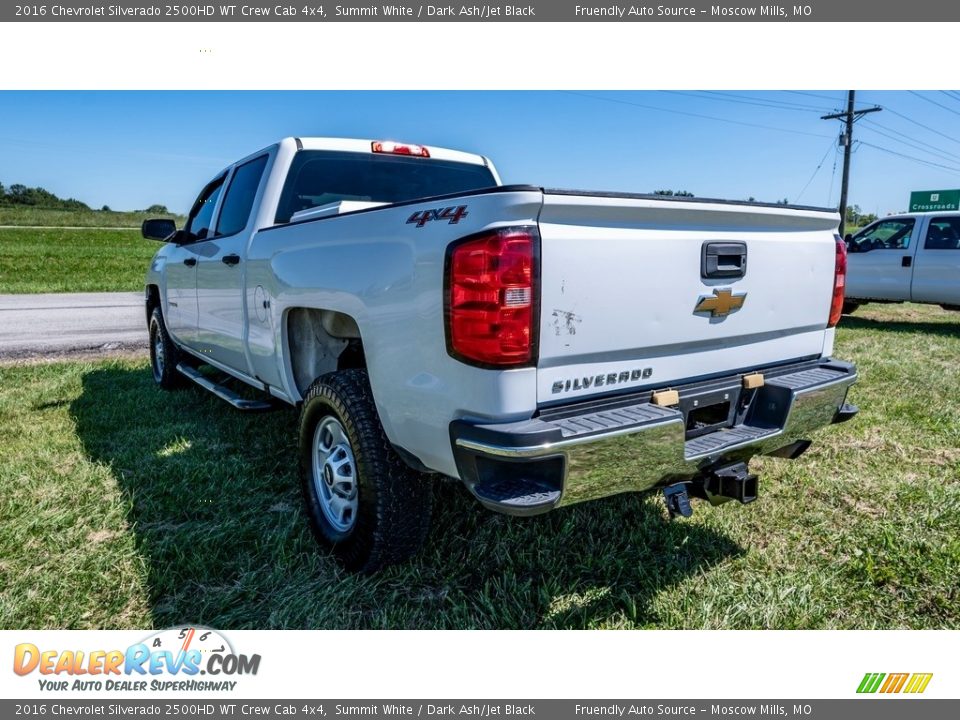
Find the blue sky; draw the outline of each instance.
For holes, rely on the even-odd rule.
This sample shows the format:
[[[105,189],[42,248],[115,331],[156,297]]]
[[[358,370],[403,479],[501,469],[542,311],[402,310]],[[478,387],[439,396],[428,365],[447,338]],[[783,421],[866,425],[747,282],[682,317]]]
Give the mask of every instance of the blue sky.
[[[775,201],[784,198],[803,204],[836,206],[839,197],[841,160],[836,141],[841,123],[818,118],[845,105],[845,91],[814,90],[799,92],[706,91],[436,92],[339,92],[317,91],[267,92],[0,92],[0,183],[41,186],[59,195],[75,197],[93,206],[136,210],[158,202],[178,211],[187,210],[199,188],[223,166],[286,135],[318,135],[396,139],[480,152],[492,158],[505,182],[570,188],[648,192],[663,188],[688,190],[698,196]],[[905,210],[910,190],[960,188],[960,93],[859,91],[857,108],[880,104],[886,110],[865,117],[856,129],[850,202],[878,215]]]

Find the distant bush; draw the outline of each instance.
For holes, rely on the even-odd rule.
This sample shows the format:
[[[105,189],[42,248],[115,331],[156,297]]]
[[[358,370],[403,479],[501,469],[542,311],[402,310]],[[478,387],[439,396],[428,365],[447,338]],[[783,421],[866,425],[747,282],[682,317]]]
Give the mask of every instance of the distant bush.
[[[43,188],[37,187],[31,188],[21,184],[15,184],[7,188],[0,184],[0,205],[21,205],[54,209],[77,210],[87,210],[91,209],[84,203],[75,199],[63,199],[48,191]]]
[[[676,191],[667,189],[656,190],[653,194],[656,195],[674,197],[695,197],[693,193],[683,190]]]

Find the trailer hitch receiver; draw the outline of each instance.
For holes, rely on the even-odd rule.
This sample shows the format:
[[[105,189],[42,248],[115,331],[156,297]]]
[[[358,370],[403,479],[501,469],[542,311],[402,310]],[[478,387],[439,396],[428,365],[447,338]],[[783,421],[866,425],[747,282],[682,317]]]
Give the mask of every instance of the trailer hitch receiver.
[[[758,477],[748,471],[747,463],[740,462],[724,466],[713,468],[707,471],[703,480],[703,490],[706,497],[714,506],[733,500],[746,504],[756,501],[758,489]]]

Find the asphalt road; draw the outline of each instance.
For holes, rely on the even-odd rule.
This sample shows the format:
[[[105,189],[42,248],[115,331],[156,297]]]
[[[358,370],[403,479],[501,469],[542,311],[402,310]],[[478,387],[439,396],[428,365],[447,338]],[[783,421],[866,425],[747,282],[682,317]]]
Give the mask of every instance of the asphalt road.
[[[0,295],[0,358],[13,358],[68,354],[82,352],[140,348],[148,345],[142,292],[125,293],[89,293],[53,294]]]

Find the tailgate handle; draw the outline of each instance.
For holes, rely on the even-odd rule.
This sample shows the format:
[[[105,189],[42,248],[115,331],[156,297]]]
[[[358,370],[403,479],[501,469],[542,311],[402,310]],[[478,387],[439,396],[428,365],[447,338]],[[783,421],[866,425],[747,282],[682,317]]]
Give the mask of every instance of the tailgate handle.
[[[718,278],[741,278],[745,276],[747,263],[747,247],[745,242],[707,242],[702,245],[701,256],[701,277],[705,279]]]

